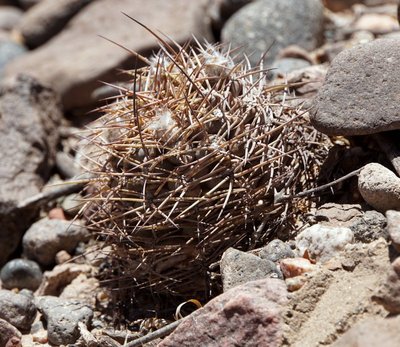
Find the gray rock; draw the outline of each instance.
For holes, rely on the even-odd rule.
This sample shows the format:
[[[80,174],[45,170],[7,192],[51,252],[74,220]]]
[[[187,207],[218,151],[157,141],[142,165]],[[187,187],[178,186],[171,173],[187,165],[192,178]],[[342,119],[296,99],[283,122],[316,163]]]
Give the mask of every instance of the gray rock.
[[[382,237],[387,240],[388,238],[388,234],[386,230],[386,219],[383,214],[373,210],[369,211],[366,211],[360,218],[356,218],[353,223],[349,227],[353,232],[356,243],[357,242],[369,243]]]
[[[378,163],[371,163],[364,166],[359,175],[358,186],[360,193],[365,201],[375,209],[382,212],[392,209],[393,210],[400,210],[400,179],[395,173]]]
[[[260,346],[277,347],[282,345],[283,326],[282,312],[287,302],[287,292],[285,282],[277,279],[262,279],[264,280],[253,281],[234,288],[218,296],[196,311],[181,323],[174,332],[159,343],[158,347],[195,346],[206,346],[210,347],[229,346]]]
[[[275,264],[275,263],[269,260],[260,258],[255,255],[240,251],[233,248],[228,248],[222,256],[220,265],[224,292],[236,286],[252,281],[269,277],[278,278],[282,278],[282,275]]]
[[[82,241],[87,240],[88,230],[81,225],[64,220],[56,219],[50,219],[44,218],[33,224],[27,231],[23,237],[23,253],[28,258],[36,261],[43,266],[54,264],[56,254],[61,250],[65,250],[68,252],[72,252],[81,240]]]
[[[259,250],[257,255],[262,259],[266,259],[275,262],[285,258],[291,258],[295,257],[295,254],[291,248],[288,244],[278,239],[275,239],[270,242],[264,247],[263,247]]]
[[[79,194],[73,194],[66,196],[64,200],[62,201],[61,206],[65,213],[69,215],[70,216],[75,216],[80,210],[84,205],[85,203],[82,196]]]
[[[387,212],[386,210],[387,226],[387,231],[392,242],[393,247],[399,252],[400,252],[400,211],[388,210]]]
[[[352,230],[346,227],[335,227],[317,224],[307,228],[300,232],[296,238],[296,245],[299,250],[301,255],[307,250],[311,258],[323,263],[334,257],[347,246],[346,245],[353,242],[354,238]]]
[[[150,1],[134,0],[103,0],[93,1],[72,18],[62,32],[44,45],[7,66],[7,74],[12,75],[22,72],[28,73],[49,84],[61,94],[64,106],[68,109],[91,105],[97,101],[92,98],[92,92],[103,84],[99,81],[111,82],[122,79],[116,68],[134,68],[135,60],[130,52],[120,48],[98,36],[102,35],[126,47],[144,55],[157,48],[156,40],[151,34],[123,15],[121,10],[127,13],[150,28],[161,31],[176,41],[181,43],[191,39],[193,34],[200,40],[204,37],[211,39],[209,20],[206,14],[206,6],[208,0],[191,1],[183,0],[154,0]]]
[[[18,24],[21,19],[23,15],[23,12],[19,9],[13,6],[1,6],[0,9],[0,29],[3,30],[11,30]]]
[[[275,76],[285,76],[290,72],[306,68],[312,65],[307,61],[303,59],[288,57],[284,57],[286,58],[281,58],[274,61],[272,65],[273,70],[270,72]]]
[[[7,347],[11,345],[6,343],[13,338],[16,339],[21,339],[22,335],[20,331],[8,322],[2,319],[0,319],[0,347]]]
[[[26,288],[34,291],[38,288],[42,280],[43,274],[41,270],[39,265],[35,262],[30,260],[24,259],[13,259],[4,265],[0,273],[0,279],[1,279],[3,288],[7,289],[11,289],[16,288],[21,289]]]
[[[17,28],[21,33],[24,40],[28,47],[35,48],[41,45],[60,32],[70,19],[93,0],[59,0],[55,2],[52,0],[42,0],[23,17]]]
[[[31,77],[20,75],[14,79],[6,80],[0,87],[0,221],[0,266],[4,264],[10,254],[15,250],[35,211],[21,210],[16,209],[16,205],[20,201],[39,193],[49,175],[54,161],[56,145],[58,141],[58,135],[57,128],[62,117],[57,96],[52,90],[40,84]]]
[[[3,73],[6,66],[6,65],[18,57],[19,57],[27,52],[27,49],[21,44],[11,40],[7,40],[1,39],[0,42],[0,78],[4,77],[3,76]]]
[[[77,323],[82,322],[87,325],[90,324],[93,317],[93,310],[77,301],[65,300],[51,296],[42,296],[37,299],[37,305],[47,323],[48,339],[50,343],[57,345],[63,345],[76,342],[80,335]]]
[[[29,331],[30,328],[35,318],[37,313],[36,308],[32,300],[25,295],[17,294],[8,290],[0,290],[0,318],[5,320],[23,332]]]
[[[233,48],[240,48],[240,52],[242,52],[249,56],[250,61],[253,66],[257,64],[261,57],[268,51],[264,60],[266,64],[270,65],[275,59],[277,54],[281,49],[293,44],[295,44],[307,50],[313,50],[319,45],[322,40],[323,24],[323,6],[319,0],[297,0],[295,3],[291,0],[259,0],[245,6],[238,11],[228,20],[223,29],[221,35],[223,44],[231,44]],[[239,56],[239,61],[243,58]]]
[[[335,57],[328,72],[324,85],[320,90],[315,102],[315,111],[311,118],[312,124],[320,131],[330,135],[362,135],[391,130],[400,129],[400,120],[399,116],[400,106],[396,99],[400,92],[400,85],[397,80],[400,73],[400,67],[398,63],[400,56],[399,39],[380,39],[345,50]]]

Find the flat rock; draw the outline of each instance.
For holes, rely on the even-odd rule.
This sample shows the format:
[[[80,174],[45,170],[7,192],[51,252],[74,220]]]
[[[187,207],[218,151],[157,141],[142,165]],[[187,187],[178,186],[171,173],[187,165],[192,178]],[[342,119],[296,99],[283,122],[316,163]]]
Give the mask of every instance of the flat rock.
[[[43,297],[38,297],[37,302],[38,309],[42,312],[44,318],[47,322],[48,339],[51,344],[59,345],[75,343],[79,336],[78,322],[82,322],[86,325],[89,324],[93,316],[93,312],[92,309],[81,303],[79,301],[65,300],[52,296],[41,296]]]
[[[215,298],[184,320],[173,333],[160,342],[159,347],[192,346],[206,346],[210,347],[229,346],[266,346],[273,347],[281,346],[283,330],[281,312],[287,301],[287,293],[284,281],[277,279],[264,279],[250,282],[232,289]]]
[[[10,64],[7,69],[7,75],[13,75],[19,72],[26,72],[49,84],[60,93],[64,105],[66,109],[91,105],[96,101],[92,97],[92,92],[102,85],[99,81],[113,81],[120,80],[121,76],[115,68],[133,68],[135,64],[135,59],[130,52],[119,47],[100,37],[102,35],[128,48],[145,55],[157,48],[156,40],[150,33],[120,13],[125,12],[152,29],[161,31],[176,41],[181,43],[191,39],[193,34],[201,40],[204,37],[210,38],[209,19],[206,15],[206,6],[207,0],[196,1],[178,0],[153,0],[149,1],[135,0],[98,0],[92,2],[77,14],[63,31],[51,40],[25,56]],[[162,13],[162,16],[156,15]]]
[[[221,269],[221,273],[224,292],[234,287],[251,281],[270,277],[277,278],[282,277],[275,263],[266,259],[262,259],[255,255],[234,249],[235,248],[228,248],[222,256],[220,265]]]
[[[400,39],[380,39],[345,50],[336,56],[329,69],[323,86],[318,93],[315,103],[315,111],[311,118],[312,123],[316,129],[329,135],[363,135],[398,129],[400,129],[400,105],[397,101],[400,94],[400,67],[398,63],[400,56]]]
[[[36,6],[26,13],[16,28],[20,33],[28,47],[33,48],[38,47],[62,30],[69,20],[85,6],[91,2],[91,0],[59,0],[55,2],[52,0],[43,0]]]
[[[26,232],[23,237],[23,254],[29,259],[37,261],[40,265],[50,265],[55,263],[55,256],[60,250],[64,250],[68,252],[72,252],[78,244],[78,243],[87,239],[88,233],[87,229],[78,223],[59,219],[50,219],[44,218],[33,224]]]
[[[375,209],[382,212],[389,210],[400,210],[400,178],[392,171],[377,163],[371,163],[364,166],[359,175],[358,186],[360,193],[365,201]]]
[[[358,347],[374,347],[378,346],[391,347],[395,347],[400,346],[400,336],[399,331],[400,317],[387,318],[379,317],[371,317],[358,323],[348,331],[338,340],[332,344],[332,347],[347,347],[351,346]]]
[[[62,116],[57,95],[49,88],[42,85],[32,78],[22,75],[6,81],[0,86],[0,235],[0,266],[5,263],[8,257],[16,248],[32,216],[28,211],[21,212],[15,209],[17,202],[39,193],[44,184],[47,180],[54,161],[56,145],[58,141],[58,135],[57,128]]]
[[[295,44],[306,50],[311,51],[318,47],[322,40],[323,20],[323,6],[319,0],[297,0],[295,6],[293,0],[281,0],[277,1],[263,0],[255,1],[243,7],[238,11],[228,20],[223,29],[221,35],[223,44],[230,44],[234,49],[239,48],[239,52],[245,53],[249,58],[251,64],[255,66],[264,54],[268,51],[264,59],[265,63],[270,65],[275,59],[279,51],[287,46]],[[238,55],[238,60],[242,60],[243,56]]]
[[[8,290],[0,290],[0,318],[7,321],[17,328],[23,332],[29,331],[30,328],[36,316],[37,312],[36,308],[33,302],[32,298],[25,295],[15,293]]]

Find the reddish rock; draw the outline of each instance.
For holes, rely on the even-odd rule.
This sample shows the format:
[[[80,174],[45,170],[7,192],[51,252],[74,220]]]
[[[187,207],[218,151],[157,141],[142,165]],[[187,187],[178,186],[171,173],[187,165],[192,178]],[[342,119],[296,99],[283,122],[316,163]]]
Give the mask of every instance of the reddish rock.
[[[206,5],[208,0],[195,1],[179,0],[149,0],[144,2],[140,0],[98,0],[92,2],[79,12],[68,24],[61,33],[34,51],[8,65],[7,70],[8,75],[20,72],[26,72],[51,85],[61,94],[64,105],[67,109],[93,104],[95,101],[92,97],[93,90],[103,85],[98,81],[112,81],[121,80],[121,75],[115,68],[134,68],[135,60],[129,48],[144,55],[157,47],[155,38],[147,31],[126,17],[120,12],[125,12],[152,29],[158,30],[180,43],[191,39],[193,34],[201,40],[204,36],[210,38],[209,19],[206,14]],[[104,36],[128,48],[128,50],[123,49],[98,36]]]
[[[281,346],[283,330],[281,315],[282,308],[287,302],[287,293],[285,283],[278,279],[263,279],[254,281],[235,287],[212,300],[202,308],[195,312],[181,323],[175,331],[158,345],[159,347],[192,346],[224,347],[235,346],[249,347],[254,346]]]
[[[289,278],[298,276],[303,274],[307,272],[311,272],[315,270],[316,269],[316,265],[311,263],[308,259],[302,258],[289,258],[285,259],[280,260],[280,267],[285,278]]]
[[[49,219],[57,219],[66,220],[66,218],[64,212],[62,208],[54,208],[49,211],[48,216]]]
[[[4,320],[0,318],[0,347],[10,346],[14,346],[10,344],[13,341],[19,341],[22,335],[21,334],[17,328],[16,328],[11,324]]]

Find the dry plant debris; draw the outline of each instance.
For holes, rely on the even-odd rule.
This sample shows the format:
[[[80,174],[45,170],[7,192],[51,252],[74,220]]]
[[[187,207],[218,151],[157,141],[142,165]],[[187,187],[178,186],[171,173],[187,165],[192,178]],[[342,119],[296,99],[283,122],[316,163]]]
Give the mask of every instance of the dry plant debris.
[[[252,69],[245,58],[243,63],[235,64],[228,49],[208,44],[183,45],[168,43],[152,32],[160,41],[160,51],[150,59],[133,54],[146,63],[146,67],[126,72],[131,75],[132,89],[119,88],[121,96],[101,110],[105,113],[91,129],[87,141],[92,147],[88,171],[93,178],[86,188],[88,203],[86,214],[90,227],[111,249],[109,255],[110,267],[102,269],[102,279],[113,288],[128,289],[129,295],[140,289],[150,289],[153,294],[171,294],[190,298],[210,295],[209,265],[217,262],[228,247],[251,248],[273,237],[278,230],[291,230],[297,214],[310,206],[307,200],[290,199],[274,204],[276,192],[292,195],[315,186],[317,174],[328,149],[329,140],[309,126],[307,109],[288,106],[289,85],[267,86],[266,69],[261,66]]]

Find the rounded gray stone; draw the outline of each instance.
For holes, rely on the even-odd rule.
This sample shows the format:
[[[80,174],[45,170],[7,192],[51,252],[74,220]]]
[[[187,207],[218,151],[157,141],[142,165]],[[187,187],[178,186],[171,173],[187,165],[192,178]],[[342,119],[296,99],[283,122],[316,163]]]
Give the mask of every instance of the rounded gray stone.
[[[398,129],[400,129],[400,63],[400,39],[380,39],[345,50],[335,57],[328,72],[323,86],[318,93],[315,103],[315,111],[312,115],[311,120],[314,127],[318,130],[330,135],[363,135]]]
[[[232,48],[238,48],[240,52],[245,53],[249,58],[251,64],[255,66],[263,55],[268,51],[265,57],[264,62],[268,64],[272,63],[281,49],[291,45],[295,44],[307,50],[313,50],[319,45],[322,40],[323,24],[323,7],[320,0],[260,0],[251,3],[243,7],[238,11],[228,20],[223,29],[221,35],[223,44],[231,44]],[[238,60],[244,59],[238,54]]]
[[[400,210],[400,179],[395,173],[378,163],[371,163],[364,166],[359,175],[358,186],[360,193],[365,201],[375,209],[381,212],[384,212],[388,210]]]
[[[43,274],[39,265],[35,262],[30,260],[24,259],[13,259],[4,265],[0,273],[0,279],[1,279],[3,288],[7,289],[11,289],[16,288],[21,289],[26,288],[34,291],[38,288],[42,280]]]
[[[261,248],[258,255],[260,258],[269,260],[275,262],[279,261],[280,259],[289,258],[294,258],[295,254],[288,244],[278,239],[275,239],[268,243],[265,247]]]

